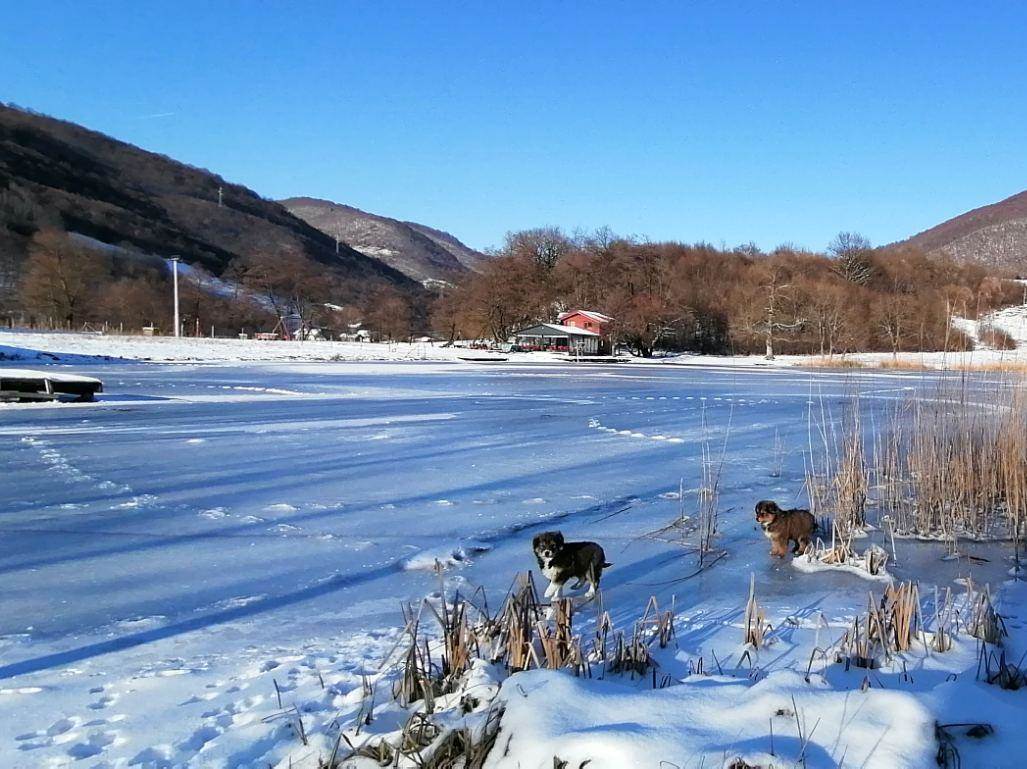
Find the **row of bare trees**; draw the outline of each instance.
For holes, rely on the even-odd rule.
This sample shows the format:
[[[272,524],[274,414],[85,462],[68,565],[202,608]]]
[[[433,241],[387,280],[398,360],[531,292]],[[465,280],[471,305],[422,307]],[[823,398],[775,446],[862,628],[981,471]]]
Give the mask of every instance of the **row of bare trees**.
[[[235,258],[218,278],[197,265],[183,266],[180,282],[180,313],[186,333],[232,335],[242,331],[272,331],[285,316],[302,329],[319,329],[325,336],[339,336],[361,323],[376,339],[407,339],[414,333],[417,317],[409,297],[386,285],[368,293],[362,301],[342,303],[337,297],[347,295],[335,274],[301,254],[279,251]],[[163,260],[97,244],[53,228],[38,230],[30,240],[27,257],[19,261],[11,257],[12,251],[0,248],[0,316],[37,326],[76,329],[91,325],[138,330],[146,325],[172,332],[172,290],[169,269]]]
[[[540,321],[554,321],[561,310],[590,308],[614,316],[614,341],[647,356],[657,348],[715,353],[815,353],[830,355],[846,351],[956,349],[968,342],[950,328],[952,315],[970,316],[1015,300],[1019,289],[977,267],[931,258],[911,248],[873,249],[864,237],[841,232],[824,255],[783,247],[766,254],[751,245],[725,251],[705,244],[656,243],[616,237],[607,230],[571,237],[552,227],[513,233],[481,273],[473,276],[436,303],[432,317],[435,333],[450,338],[487,338],[503,342],[519,327]]]
[[[875,249],[860,235],[842,232],[823,255],[783,247],[766,254],[751,245],[728,250],[702,244],[657,243],[617,237],[607,230],[572,237],[552,227],[511,233],[484,269],[439,296],[431,310],[431,324],[438,337],[506,341],[518,328],[540,321],[554,321],[562,310],[588,308],[613,316],[613,341],[647,357],[658,348],[713,353],[816,353],[827,355],[848,351],[958,349],[968,342],[951,327],[951,316],[975,317],[988,309],[1018,301],[1022,289],[979,268],[936,259],[909,248]],[[385,285],[355,301],[336,298],[347,294],[338,277],[302,254],[278,251],[237,257],[218,278],[193,265],[180,283],[181,311],[186,329],[222,334],[273,329],[281,317],[297,318],[302,328],[320,328],[328,337],[343,334],[359,321],[375,338],[401,340],[423,331],[425,308],[411,302],[411,297]],[[76,329],[84,324],[106,324],[131,329],[151,325],[170,331],[170,278],[164,262],[45,228],[33,234],[25,260],[10,260],[0,241],[0,314],[37,324]]]

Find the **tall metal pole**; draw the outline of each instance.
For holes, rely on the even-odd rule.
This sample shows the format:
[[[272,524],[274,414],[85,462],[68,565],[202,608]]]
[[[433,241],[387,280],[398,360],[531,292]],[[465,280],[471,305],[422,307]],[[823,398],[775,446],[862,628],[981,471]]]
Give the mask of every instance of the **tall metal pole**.
[[[178,264],[181,258],[177,256],[172,256],[171,260],[173,267],[173,284],[174,306],[174,335],[176,338],[180,337],[181,331],[180,327],[179,306],[178,275]]]

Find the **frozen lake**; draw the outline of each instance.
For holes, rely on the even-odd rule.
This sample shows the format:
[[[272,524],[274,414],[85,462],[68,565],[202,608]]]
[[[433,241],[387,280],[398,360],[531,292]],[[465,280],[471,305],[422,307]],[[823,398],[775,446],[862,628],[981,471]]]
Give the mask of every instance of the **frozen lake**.
[[[97,404],[0,408],[0,575],[0,765],[32,767],[101,758],[115,765],[265,765],[275,748],[259,718],[241,716],[274,696],[273,686],[324,670],[357,675],[393,644],[402,601],[417,601],[440,588],[433,560],[449,561],[445,587],[470,592],[481,585],[498,604],[517,571],[534,568],[529,538],[546,527],[601,542],[614,566],[603,579],[604,602],[615,616],[635,617],[650,594],[700,616],[723,620],[740,613],[750,572],[757,573],[763,598],[778,613],[798,614],[864,602],[869,583],[842,574],[811,577],[768,557],[766,542],[752,522],[753,503],[762,498],[801,504],[809,409],[828,409],[838,418],[857,389],[867,411],[891,406],[915,387],[934,388],[941,375],[670,368],[657,366],[481,366],[439,363],[226,365],[112,364],[88,368],[104,380],[107,392]],[[696,507],[703,411],[717,451],[726,436],[719,544],[729,554],[713,569],[685,582],[695,563],[682,547],[643,536]],[[900,544],[898,575],[916,561],[917,546]],[[952,563],[947,580],[966,566]]]

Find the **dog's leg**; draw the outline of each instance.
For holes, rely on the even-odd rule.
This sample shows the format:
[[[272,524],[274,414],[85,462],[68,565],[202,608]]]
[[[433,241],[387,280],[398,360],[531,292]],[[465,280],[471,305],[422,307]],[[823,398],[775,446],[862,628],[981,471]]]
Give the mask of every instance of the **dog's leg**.
[[[546,596],[551,600],[544,616],[548,620],[552,620],[555,616],[555,608],[556,602],[562,598],[564,583],[559,583],[555,581],[550,583],[550,587],[546,592]]]
[[[585,583],[585,578],[577,578],[575,584],[571,586],[570,590],[577,590],[581,588]]]

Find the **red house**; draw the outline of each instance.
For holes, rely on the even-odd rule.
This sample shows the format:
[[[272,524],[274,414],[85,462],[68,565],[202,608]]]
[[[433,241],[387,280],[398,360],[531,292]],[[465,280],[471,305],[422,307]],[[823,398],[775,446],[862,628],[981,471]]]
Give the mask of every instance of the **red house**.
[[[570,327],[577,328],[597,334],[601,337],[598,352],[608,354],[612,351],[609,334],[613,318],[598,312],[589,310],[575,310],[559,314],[557,323]]]

